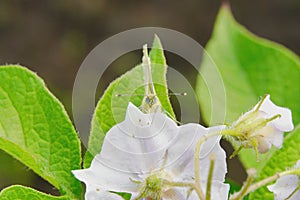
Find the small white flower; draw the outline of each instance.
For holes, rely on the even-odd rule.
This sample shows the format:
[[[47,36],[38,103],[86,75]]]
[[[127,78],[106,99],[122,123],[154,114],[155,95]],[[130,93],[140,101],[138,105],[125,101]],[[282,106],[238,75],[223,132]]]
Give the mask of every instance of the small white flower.
[[[274,193],[274,200],[283,200],[287,199],[292,200],[299,200],[300,198],[300,182],[299,175],[287,175],[278,179],[275,184],[268,186],[268,189],[272,192]],[[298,161],[294,167],[295,168],[300,168],[300,160],[298,160]]]
[[[270,95],[266,95],[253,109],[243,115],[234,123],[229,128],[228,135],[232,136],[237,143],[242,147],[251,148],[253,147],[257,152],[257,149],[260,153],[264,153],[268,151],[271,147],[273,145],[278,148],[281,148],[283,141],[283,132],[288,132],[294,129],[291,111],[287,108],[280,107],[275,105],[270,99]]]
[[[108,191],[132,193],[132,199],[144,199],[175,200],[197,200],[199,199],[195,192],[190,192],[188,188],[170,186],[169,182],[185,182],[194,183],[194,159],[195,145],[199,139],[210,132],[220,131],[224,127],[220,126],[209,128],[205,128],[197,124],[188,124],[179,126],[162,112],[157,112],[146,114],[130,103],[127,109],[125,120],[111,128],[104,140],[101,152],[95,156],[89,169],[79,170],[73,171],[74,175],[88,186],[87,193],[94,192],[96,187]],[[211,199],[216,200],[227,199],[229,189],[229,185],[224,183],[225,175],[227,171],[224,150],[220,147],[219,142],[221,136],[216,136],[208,139],[202,146],[200,153],[200,177],[203,191],[205,191],[206,183],[210,161],[209,157],[212,153],[216,157],[212,180]],[[87,194],[85,199],[90,200]]]

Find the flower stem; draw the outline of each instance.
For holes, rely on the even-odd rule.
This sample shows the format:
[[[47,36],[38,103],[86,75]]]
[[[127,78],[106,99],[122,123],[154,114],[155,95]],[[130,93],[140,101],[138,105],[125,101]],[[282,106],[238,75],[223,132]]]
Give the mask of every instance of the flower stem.
[[[200,177],[200,153],[201,145],[206,141],[208,137],[204,135],[197,143],[196,146],[194,158],[194,166],[195,180],[195,184],[199,189],[199,191],[197,193],[200,199],[202,200],[206,199],[204,198],[204,194],[201,188]]]
[[[248,175],[247,179],[244,183],[241,189],[238,193],[233,194],[232,197],[235,200],[240,200],[245,196],[248,189],[252,183],[254,179],[256,171],[252,168],[248,170]]]
[[[216,155],[212,154],[210,156],[210,165],[208,177],[206,189],[206,200],[210,200],[211,198],[211,189],[213,176],[213,172],[215,163],[215,156]]]
[[[196,188],[198,188],[198,192],[196,189],[196,191],[198,195],[201,200],[204,200],[205,198],[204,194],[201,188],[200,175],[200,152],[202,144],[209,138],[215,136],[221,135],[221,133],[219,132],[213,132],[206,135],[205,135],[201,138],[199,140],[196,145],[194,157],[194,164],[195,182]]]
[[[243,190],[244,186],[239,192],[233,194],[230,198],[230,200],[237,200],[241,199],[248,194],[254,191],[263,186],[276,180],[281,177],[288,175],[295,174],[300,174],[300,168],[296,168],[298,169],[293,169],[281,172],[260,181],[251,185],[251,186],[246,187],[246,190]]]
[[[256,108],[255,111],[258,112],[264,101],[268,95],[264,95],[260,101],[259,102],[259,103]]]
[[[166,180],[164,183],[169,186],[174,187],[189,187],[194,190],[195,190],[195,191],[197,194],[200,200],[205,200],[204,196],[202,191],[195,183],[181,182],[171,182]],[[202,194],[203,196],[201,196]]]
[[[300,186],[298,186],[286,199],[286,200],[290,200],[295,194],[296,192],[300,190]]]
[[[183,182],[173,182],[165,180],[164,179],[164,184],[165,184],[172,187],[189,187],[193,188],[194,186],[194,184],[193,183]]]

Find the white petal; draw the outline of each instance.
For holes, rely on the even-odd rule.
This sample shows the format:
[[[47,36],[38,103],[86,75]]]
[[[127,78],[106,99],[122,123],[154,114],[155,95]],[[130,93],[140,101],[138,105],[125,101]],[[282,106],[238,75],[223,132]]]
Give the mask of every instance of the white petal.
[[[178,139],[179,129],[175,122],[169,118],[164,113],[156,112],[158,113],[146,114],[142,113],[139,109],[132,104],[129,104],[126,116],[126,120],[112,128],[106,135],[102,148],[101,154],[102,160],[106,165],[119,170],[131,173],[148,173],[161,167],[166,151],[173,142]]]
[[[91,185],[91,184],[86,186],[85,200],[118,200],[125,200],[122,197],[116,194],[108,192],[95,185]]]
[[[229,184],[226,184],[215,181],[215,182],[212,183],[212,188],[211,195],[212,193],[211,199],[214,200],[227,200],[228,198],[228,197],[230,186]]]
[[[292,120],[292,115],[290,109],[278,106],[273,103],[270,99],[270,95],[267,95],[262,104],[259,110],[260,110],[268,114],[267,118],[268,117],[271,117],[276,115],[280,113],[281,117],[273,121],[276,128],[284,132],[292,131],[294,128],[294,126]]]
[[[228,200],[228,196],[230,187],[229,184],[225,184],[217,181],[213,181],[212,183],[211,190],[211,200]],[[194,191],[193,191],[187,200],[199,200],[199,198],[196,192]],[[201,186],[204,193],[205,196],[206,194],[206,187],[205,183],[202,182]]]
[[[168,150],[167,161],[166,167],[173,175],[176,181],[193,181],[194,172],[191,166],[193,167],[194,154],[195,150],[195,146],[197,142],[201,137],[207,133],[207,129],[206,129],[198,124],[194,124],[190,123],[192,124],[187,124],[180,127],[179,135],[177,139],[171,144]]]
[[[258,146],[258,151],[261,153],[265,153],[271,148],[272,144],[267,140],[263,137],[258,136],[257,138]]]
[[[200,138],[209,133],[219,131],[225,127],[223,126],[218,126],[210,128],[205,128],[199,125],[193,124],[188,124],[181,127],[180,136],[181,139],[177,142],[183,146],[181,148],[180,145],[172,145],[170,148],[170,154],[180,155],[182,156],[171,166],[171,170],[176,176],[175,181],[194,181],[194,156],[196,144]],[[203,143],[200,152],[200,170],[201,180],[207,180],[208,176],[208,172],[210,164],[210,154],[214,154],[216,158],[215,162],[215,166],[213,175],[213,179],[223,182],[225,178],[225,174],[227,173],[226,160],[226,155],[224,151],[220,146],[219,142],[221,137],[220,136],[216,136],[209,139]],[[174,153],[176,149],[178,152]],[[192,135],[196,132],[196,135]],[[189,144],[188,149],[186,148]],[[180,154],[180,150],[182,153]]]
[[[226,155],[225,151],[223,149],[220,145],[220,142],[221,136],[216,136],[210,138],[202,145],[200,153],[200,175],[205,181],[206,179],[207,181],[209,168],[211,163],[210,156],[213,155],[215,156],[215,161],[213,175],[213,180],[218,180],[216,181],[224,182],[225,180],[225,176],[227,172]],[[216,132],[220,131],[220,130],[224,129],[225,126],[217,126],[209,128],[209,133]]]
[[[174,187],[176,188],[172,188],[167,191],[166,190],[166,194],[164,194],[162,200],[199,200],[199,198],[197,194],[194,190],[191,193],[190,188],[184,187]]]
[[[275,184],[268,186],[268,189],[272,192],[274,193],[275,200],[282,200],[287,198],[298,186],[298,176],[296,175],[288,175],[278,179]],[[293,198],[297,195],[296,193],[293,197]],[[299,199],[300,197],[298,196],[299,197],[295,199]],[[299,195],[299,192],[298,194]]]
[[[300,198],[300,191],[299,190],[294,194],[293,195],[289,200],[299,200]]]
[[[300,160],[298,160],[295,166],[295,168],[300,168]]]
[[[200,153],[200,159],[201,159],[205,157],[210,154],[210,153],[217,143],[218,145],[222,136],[220,135],[212,138],[210,138],[205,142],[202,145],[202,147]],[[226,126],[222,125],[218,126],[215,126],[207,128],[207,134],[212,133],[220,132],[222,130],[226,128]]]
[[[101,189],[106,190],[120,192],[129,192],[129,193],[138,191],[139,190],[139,186],[131,180],[139,180],[139,177],[134,174],[126,173],[109,167],[105,165],[101,162],[101,158],[99,154],[93,159],[93,160],[90,168],[81,170],[73,170],[72,172],[75,176],[75,177],[83,182],[87,185],[96,185],[100,187]]]
[[[268,189],[274,193],[275,199],[276,200],[282,200],[290,196],[299,185],[299,177],[296,175],[288,175],[278,179],[275,184],[268,186]],[[288,199],[290,200],[299,200],[300,198],[300,192],[299,190],[294,194],[293,194],[291,198]],[[300,160],[298,160],[294,167],[295,168],[299,168],[300,166]]]
[[[184,188],[172,188],[168,190],[163,193],[163,198],[161,199],[166,200],[185,200],[187,196],[187,193],[188,189]]]
[[[141,110],[131,103],[130,102],[127,108],[125,120],[121,123],[117,125],[122,132],[130,137],[133,137],[143,139],[150,138],[155,136],[161,133],[163,129],[165,129],[166,126],[170,126],[177,127],[176,123],[168,117],[165,113],[159,112],[148,114],[143,113]]]
[[[212,181],[211,190],[211,200],[227,200],[228,198],[228,197],[230,186],[229,184],[225,184],[221,182],[217,181]],[[207,187],[205,182],[202,182],[201,186],[204,193],[206,196],[206,187]]]
[[[207,180],[208,176],[209,169],[211,164],[210,156],[212,153],[215,157],[215,161],[213,175],[213,180],[217,180],[221,182],[224,182],[225,180],[225,176],[227,172],[226,158],[226,154],[224,150],[221,147],[218,141],[217,145],[216,143],[213,148],[209,154],[205,157],[200,159],[200,174],[201,178]],[[215,138],[210,138],[208,141],[215,139],[217,139],[217,137],[213,137]],[[213,141],[209,142],[212,143],[215,141]]]
[[[282,147],[282,143],[283,143],[284,136],[282,132],[283,131],[281,131],[274,127],[270,127],[272,126],[270,125],[269,125],[264,128],[265,129],[270,129],[270,128],[273,130],[271,131],[266,131],[262,130],[262,132],[266,133],[264,135],[265,140],[274,145],[275,147],[280,148]]]
[[[187,200],[199,200],[199,198],[196,192],[194,191],[188,196]],[[184,200],[185,200],[185,199],[184,198]]]

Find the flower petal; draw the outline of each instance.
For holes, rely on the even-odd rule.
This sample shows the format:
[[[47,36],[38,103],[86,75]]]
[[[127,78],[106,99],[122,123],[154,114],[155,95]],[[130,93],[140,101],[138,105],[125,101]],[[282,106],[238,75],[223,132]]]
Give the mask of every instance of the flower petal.
[[[267,187],[270,191],[274,193],[275,200],[282,200],[287,198],[298,186],[298,176],[296,175],[288,175],[278,179],[276,183]],[[300,193],[296,194],[294,194],[291,199],[300,199]],[[296,197],[298,198],[295,198]]]
[[[108,192],[104,190],[102,190],[96,185],[90,184],[86,186],[85,200],[100,200],[98,199],[105,200],[125,200],[122,197],[116,194]]]
[[[82,181],[87,185],[96,185],[100,187],[101,189],[109,191],[124,192],[135,192],[139,190],[138,185],[131,180],[135,180],[139,181],[141,179],[136,175],[131,173],[127,173],[114,169],[103,164],[101,160],[101,156],[98,154],[93,160],[90,168],[81,170],[73,170],[72,172],[75,176],[78,179]]]
[[[230,186],[229,184],[225,184],[218,181],[214,181],[212,182],[211,191],[211,195],[210,199],[213,200],[227,200],[228,198],[228,197]],[[199,200],[199,198],[195,191],[193,191],[187,200]],[[206,183],[202,182],[202,184],[201,186],[205,196],[206,194]]]
[[[285,199],[289,197],[289,200],[299,200],[300,198],[299,183],[299,176],[297,175],[288,175],[278,179],[275,184],[267,186],[267,187],[270,191],[274,193],[275,200],[281,200]],[[294,167],[295,168],[300,168],[300,160],[298,160]],[[294,193],[291,197],[289,196],[296,190],[294,189],[298,188],[298,191]]]
[[[169,152],[172,155],[181,155],[175,163],[169,167],[172,172],[175,176],[175,181],[194,181],[194,157],[195,149],[196,145],[200,138],[209,133],[216,132],[222,130],[225,126],[217,126],[209,128],[205,128],[200,125],[196,124],[186,124],[188,125],[181,126],[179,140],[177,140],[178,145],[176,144],[171,145]],[[221,148],[219,142],[222,136],[216,136],[207,139],[202,145],[200,152],[200,175],[202,180],[207,180],[208,175],[208,171],[210,164],[210,154],[214,154],[216,158],[215,163],[215,167],[213,176],[213,180],[218,180],[223,182],[225,178],[225,174],[227,173],[226,160],[226,156],[225,151]],[[183,148],[187,146],[189,148]],[[179,146],[182,145],[182,147]]]
[[[228,199],[228,195],[230,187],[230,185],[229,184],[225,184],[217,181],[213,181],[212,183],[211,194],[212,194],[211,199],[214,200],[226,200]]]
[[[257,147],[259,152],[261,153],[265,153],[270,149],[272,145],[270,141],[266,140],[266,138],[258,136],[257,139],[258,145]]]
[[[183,200],[187,198],[187,193],[188,189],[184,188],[172,188],[170,189],[169,189],[163,193],[163,198],[161,199],[166,200]]]
[[[263,129],[272,129],[272,131],[266,131],[262,130],[263,133],[264,131],[264,139],[275,146],[275,147],[280,148],[282,147],[282,143],[283,143],[284,136],[282,132],[282,131],[279,130],[275,127],[270,125],[268,126],[267,126]],[[272,123],[271,121],[270,123]]]
[[[300,168],[300,160],[298,160],[295,166],[295,168]]]
[[[168,150],[167,160],[166,165],[167,170],[171,172],[176,181],[193,181],[194,172],[188,167],[193,164],[195,148],[197,142],[201,137],[207,133],[207,130],[203,127],[197,124],[187,124],[180,127],[179,136],[170,146]]]
[[[274,120],[273,122],[276,128],[283,132],[293,131],[294,127],[292,120],[292,115],[290,109],[278,106],[273,103],[270,99],[270,95],[267,95],[264,100],[259,110],[263,111],[263,112],[267,113],[267,117],[272,117],[278,114],[282,115],[281,116],[280,118]]]
[[[130,137],[133,137],[142,139],[146,139],[154,137],[162,132],[163,128],[164,130],[166,126],[175,127],[177,127],[176,123],[168,117],[165,113],[159,112],[148,114],[143,113],[141,110],[131,103],[130,102],[127,108],[125,120],[123,122],[116,125],[122,132]]]
[[[205,157],[200,158],[200,175],[203,179],[207,180],[208,176],[208,173],[211,163],[210,155],[214,155],[215,157],[215,161],[213,175],[213,180],[217,180],[221,182],[224,182],[225,180],[225,176],[227,172],[226,155],[225,151],[222,148],[219,143],[220,139],[220,137],[214,136],[216,137],[209,138],[206,145],[213,144],[211,145],[215,144],[214,145],[212,149]],[[219,142],[215,143],[216,139]]]
[[[177,136],[179,132],[179,129],[175,122],[169,118],[164,113],[156,112],[158,113],[146,114],[142,113],[137,107],[130,103],[128,107],[125,121],[115,126],[107,133],[102,147],[101,156],[103,162],[110,167],[129,173],[148,173],[161,167],[166,151],[174,140],[177,140]]]

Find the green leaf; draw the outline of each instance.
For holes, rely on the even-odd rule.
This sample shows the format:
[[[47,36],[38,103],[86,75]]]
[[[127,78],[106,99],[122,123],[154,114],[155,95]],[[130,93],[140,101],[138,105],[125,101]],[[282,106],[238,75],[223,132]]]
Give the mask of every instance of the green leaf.
[[[230,189],[229,194],[233,194],[235,192],[239,191],[241,188],[241,186],[237,183],[229,179],[227,179],[226,178],[225,183],[228,183],[230,185]]]
[[[132,195],[128,193],[116,193],[118,194],[124,198],[126,200],[130,200]]]
[[[81,193],[81,183],[72,175],[71,170],[80,168],[81,159],[80,144],[77,134],[61,103],[48,91],[43,82],[37,75],[22,67],[17,65],[10,65],[8,66],[0,66],[0,144],[0,148],[23,163],[58,189],[64,195],[71,197],[79,197]]]
[[[293,114],[293,119],[296,124],[300,122],[300,85],[298,84],[300,79],[300,62],[299,57],[284,47],[273,42],[255,36],[235,21],[228,6],[223,6],[218,15],[212,36],[206,48],[208,55],[204,55],[203,62],[200,69],[204,78],[198,77],[197,90],[202,113],[205,122],[212,126],[212,123],[208,123],[212,115],[222,116],[222,113],[215,112],[211,114],[212,106],[215,110],[220,110],[226,101],[226,117],[225,122],[228,123],[235,121],[242,113],[247,111],[257,103],[260,97],[266,94],[270,94],[272,101],[278,105],[290,108]],[[215,101],[211,106],[210,92],[214,94],[214,91],[207,91],[206,83],[214,84],[214,77],[211,72],[213,67],[210,59],[213,59],[222,77],[225,86],[226,98]],[[260,164],[256,162],[254,151],[247,149],[243,149],[240,154],[240,159],[246,168],[255,166],[259,170],[267,159],[268,154],[262,155]],[[213,121],[213,123],[223,123],[222,118],[218,117],[219,121]],[[217,85],[209,86],[216,88],[223,86]]]
[[[140,106],[143,98],[144,90],[144,78],[142,66],[138,65],[111,83],[98,103],[92,120],[92,127],[89,139],[89,144],[88,148],[89,152],[86,153],[84,163],[85,168],[89,167],[91,161],[96,154],[100,152],[103,140],[106,133],[112,126],[124,120],[125,115],[128,104],[128,102],[133,102],[136,106]],[[161,43],[158,37],[155,36],[152,48],[149,55],[152,63],[152,69],[153,81],[155,85],[155,89],[163,108],[174,118],[174,114],[168,97],[168,92],[166,84],[166,69],[167,67]],[[133,94],[133,96],[127,95],[116,98],[116,94]]]
[[[67,200],[70,198],[64,197],[60,197],[48,195],[35,190],[31,188],[17,185],[15,185],[4,189],[1,191],[0,196],[1,200]]]
[[[241,187],[239,184],[227,178],[226,177],[225,183],[228,183],[230,185],[229,196],[235,193],[236,192],[240,191]],[[250,195],[248,195],[244,197],[243,200],[248,200],[248,196]]]
[[[262,170],[257,179],[257,180],[261,180],[282,171],[286,170],[287,167],[293,167],[300,158],[300,150],[299,146],[300,142],[300,124],[299,124],[292,133],[291,133],[286,137],[284,141],[283,146],[280,150],[275,151],[272,156],[267,162],[265,166]],[[274,199],[273,193],[269,192],[267,188],[266,187],[262,187],[250,195],[250,199],[263,199],[267,200],[270,199],[270,200]]]

